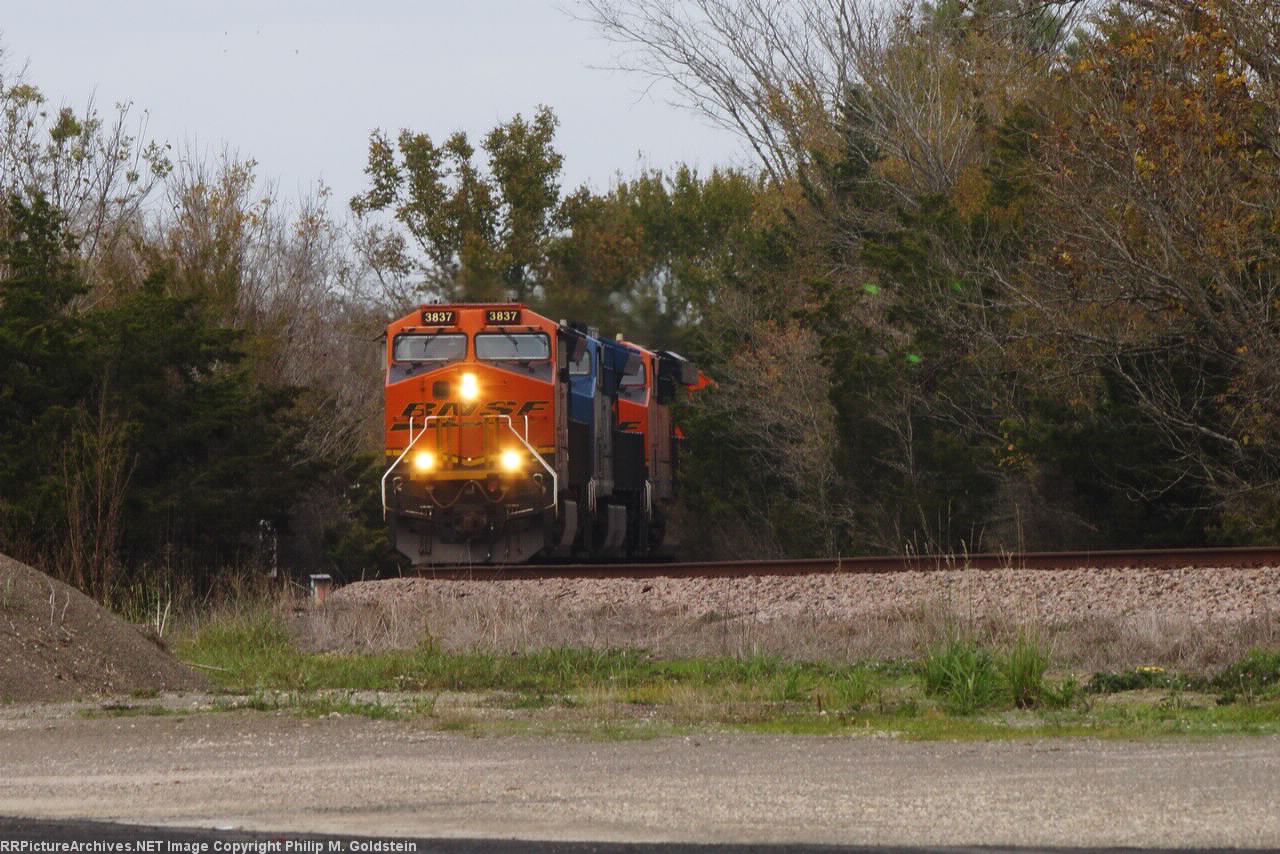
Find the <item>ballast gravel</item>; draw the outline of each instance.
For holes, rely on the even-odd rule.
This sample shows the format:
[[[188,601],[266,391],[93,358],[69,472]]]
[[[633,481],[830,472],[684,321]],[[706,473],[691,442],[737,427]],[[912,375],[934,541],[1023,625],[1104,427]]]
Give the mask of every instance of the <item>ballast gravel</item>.
[[[922,647],[961,633],[1000,640],[1030,631],[1053,641],[1056,656],[1080,667],[1133,666],[1147,662],[1194,669],[1214,668],[1255,646],[1280,641],[1280,567],[1242,569],[1185,567],[1181,569],[975,570],[730,578],[566,579],[520,579],[516,569],[504,581],[407,578],[350,584],[334,592],[327,607],[308,617],[308,633],[317,648],[412,645],[426,634],[447,648],[523,649],[554,646],[635,647],[673,655],[765,653],[797,658],[848,659],[917,655]]]
[[[837,574],[798,576],[759,576],[743,578],[557,579],[447,581],[410,578],[352,584],[340,590],[335,598],[341,602],[390,604],[434,593],[456,597],[480,595],[555,602],[567,609],[596,611],[641,606],[658,613],[680,612],[693,617],[749,617],[763,623],[800,616],[848,619],[892,615],[941,604],[976,613],[1004,613],[1046,624],[1069,622],[1084,616],[1129,617],[1145,613],[1182,616],[1193,622],[1248,619],[1280,614],[1280,568],[1210,569],[1189,567],[1182,569],[983,570],[911,571],[883,574]]]

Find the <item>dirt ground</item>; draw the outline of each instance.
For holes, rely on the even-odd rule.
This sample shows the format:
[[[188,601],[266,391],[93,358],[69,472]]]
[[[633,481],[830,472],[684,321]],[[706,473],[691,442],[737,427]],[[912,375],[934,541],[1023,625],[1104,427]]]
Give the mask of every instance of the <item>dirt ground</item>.
[[[432,722],[391,722],[344,716],[304,719],[283,712],[211,711],[212,698],[195,693],[205,681],[143,634],[78,593],[29,568],[0,556],[0,815],[108,820],[126,823],[388,836],[653,842],[791,842],[904,845],[1280,847],[1280,737],[1131,742],[1076,739],[966,743],[916,743],[888,736],[796,737],[722,733],[615,742],[567,736],[481,737],[441,730]],[[911,577],[863,583],[839,580],[796,591],[778,584],[578,588],[354,585],[325,608],[297,609],[300,633],[313,649],[364,649],[420,643],[425,637],[459,648],[526,648],[547,644],[635,645],[700,654],[777,650],[845,657],[914,649],[958,618],[977,626],[980,607],[1013,608],[1018,601],[1090,609],[1119,601],[1146,603],[1147,614],[1105,614],[1072,644],[1073,648],[1114,647],[1118,656],[1173,654],[1200,663],[1276,637],[1277,579],[1275,572],[1218,579],[1184,576],[1094,578],[1077,592],[1045,586],[1045,578],[964,574],[941,600],[933,587],[912,599]],[[187,692],[159,697],[164,715],[121,714],[103,702],[31,703],[74,696],[147,694],[164,688]],[[1211,603],[1216,619],[1201,621],[1198,603]],[[796,637],[823,639],[819,647],[796,647]],[[1108,636],[1098,625],[1123,627]]]
[[[0,554],[0,703],[61,700],[104,694],[149,693],[168,690],[196,690],[206,687],[206,678],[178,661],[139,629],[102,608],[80,592],[24,564]]]
[[[0,706],[0,814],[29,817],[75,817],[160,825],[422,837],[473,837],[610,841],[811,842],[882,845],[931,845],[1280,847],[1280,811],[1275,810],[1280,776],[1280,739],[1269,737],[1137,742],[1076,739],[969,743],[912,743],[884,737],[788,737],[721,733],[617,742],[561,737],[473,737],[416,724],[339,717],[311,720],[265,712],[86,718],[73,705]]]

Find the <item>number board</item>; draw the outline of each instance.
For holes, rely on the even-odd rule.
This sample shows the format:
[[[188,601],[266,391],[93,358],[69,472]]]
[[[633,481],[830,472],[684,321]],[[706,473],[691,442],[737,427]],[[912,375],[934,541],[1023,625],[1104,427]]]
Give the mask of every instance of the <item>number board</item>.
[[[423,309],[421,323],[425,326],[451,326],[455,324],[456,320],[456,311],[448,309]]]
[[[485,319],[486,324],[491,325],[500,325],[519,324],[521,321],[521,311],[518,309],[490,309],[486,310]]]

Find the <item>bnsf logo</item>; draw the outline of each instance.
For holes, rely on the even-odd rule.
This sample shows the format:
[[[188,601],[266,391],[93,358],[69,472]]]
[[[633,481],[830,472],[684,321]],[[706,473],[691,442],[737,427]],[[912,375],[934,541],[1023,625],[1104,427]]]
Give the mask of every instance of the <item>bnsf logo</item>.
[[[443,417],[463,417],[477,415],[505,415],[514,417],[533,416],[545,413],[549,408],[549,401],[528,401],[522,404],[516,401],[493,401],[482,403],[461,403],[448,401],[443,403],[429,402],[417,402],[408,404],[396,420],[393,430],[400,431],[408,429],[408,419],[413,418],[416,422],[430,416]]]

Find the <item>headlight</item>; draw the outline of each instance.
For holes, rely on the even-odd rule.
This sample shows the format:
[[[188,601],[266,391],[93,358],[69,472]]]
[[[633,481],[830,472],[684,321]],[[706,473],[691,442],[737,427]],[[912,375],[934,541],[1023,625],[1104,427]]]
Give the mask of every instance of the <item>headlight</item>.
[[[523,464],[523,456],[517,451],[509,449],[501,452],[500,458],[500,462],[502,469],[508,472],[514,472],[519,470]]]
[[[459,391],[462,398],[467,401],[475,401],[479,395],[479,390],[477,376],[473,373],[464,373],[461,377]]]
[[[436,465],[436,459],[434,454],[429,451],[420,451],[414,456],[413,463],[415,468],[421,472],[429,472],[434,470]]]

